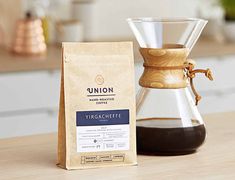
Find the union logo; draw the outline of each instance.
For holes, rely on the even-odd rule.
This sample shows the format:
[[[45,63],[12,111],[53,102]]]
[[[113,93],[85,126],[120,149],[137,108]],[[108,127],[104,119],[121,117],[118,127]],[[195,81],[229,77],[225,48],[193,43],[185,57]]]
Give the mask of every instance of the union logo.
[[[104,79],[102,75],[97,75],[95,79],[95,81],[98,85],[102,85],[104,83]]]

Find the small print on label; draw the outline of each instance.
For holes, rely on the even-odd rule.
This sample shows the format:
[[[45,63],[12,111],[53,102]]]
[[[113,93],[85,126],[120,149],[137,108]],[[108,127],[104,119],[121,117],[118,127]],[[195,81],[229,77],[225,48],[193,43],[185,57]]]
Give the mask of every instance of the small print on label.
[[[129,110],[110,110],[108,111],[85,111],[77,112],[77,152],[93,152],[108,151],[125,150],[129,150]]]

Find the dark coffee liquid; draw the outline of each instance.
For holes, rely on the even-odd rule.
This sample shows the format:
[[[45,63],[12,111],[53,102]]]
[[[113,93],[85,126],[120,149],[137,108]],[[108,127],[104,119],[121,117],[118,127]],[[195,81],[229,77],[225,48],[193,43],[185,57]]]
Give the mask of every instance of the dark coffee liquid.
[[[195,152],[198,147],[202,145],[205,139],[206,135],[206,131],[204,125],[195,125],[192,127],[184,127],[186,128],[181,127],[173,128],[163,128],[143,126],[145,124],[142,120],[140,127],[137,122],[137,153],[139,154],[158,155],[176,155],[187,154]],[[147,122],[149,124],[151,120],[146,120],[146,124]]]

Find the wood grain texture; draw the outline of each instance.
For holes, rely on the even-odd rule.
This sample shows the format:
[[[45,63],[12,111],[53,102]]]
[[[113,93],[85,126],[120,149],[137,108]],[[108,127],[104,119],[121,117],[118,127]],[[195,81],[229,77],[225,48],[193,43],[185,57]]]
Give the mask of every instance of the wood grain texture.
[[[145,65],[144,71],[139,81],[139,83],[142,87],[153,88],[162,88],[166,89],[183,88],[187,86],[187,78],[185,75],[183,67],[185,62],[186,62],[186,58],[188,54],[188,50],[186,48],[182,48],[182,47],[177,48],[172,48],[155,49],[151,48],[140,48],[140,52],[144,59],[144,67]],[[175,67],[181,67],[181,69],[174,69],[172,68],[177,68]],[[167,67],[173,69],[166,69]]]
[[[128,179],[132,180],[167,179],[178,179],[182,180],[195,179],[235,179],[235,139],[234,141],[235,133],[234,129],[235,125],[235,112],[225,113],[213,114],[205,116],[205,121],[207,126],[208,134],[206,142],[197,153],[184,156],[138,156],[138,166],[101,168],[97,169],[81,170],[67,171],[59,168],[55,165],[56,161],[57,143],[57,134],[51,134],[30,136],[0,140],[0,179],[35,180],[62,180],[66,179],[75,180],[79,179],[84,180],[119,180]]]

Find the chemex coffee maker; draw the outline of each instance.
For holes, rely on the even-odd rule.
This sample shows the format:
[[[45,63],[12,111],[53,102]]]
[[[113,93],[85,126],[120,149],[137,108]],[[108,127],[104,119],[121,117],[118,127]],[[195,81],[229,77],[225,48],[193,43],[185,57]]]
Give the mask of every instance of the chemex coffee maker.
[[[140,46],[140,52],[144,60],[144,71],[139,80],[141,88],[137,95],[137,151],[139,154],[160,155],[174,155],[187,154],[195,152],[199,146],[203,145],[206,135],[206,131],[203,120],[196,106],[202,97],[197,92],[193,83],[193,80],[197,73],[202,73],[211,80],[213,80],[211,71],[208,69],[194,69],[195,63],[187,58],[194,45],[198,39],[207,21],[200,19],[164,19],[142,18],[127,20]],[[195,95],[195,99],[192,97],[191,92]]]

